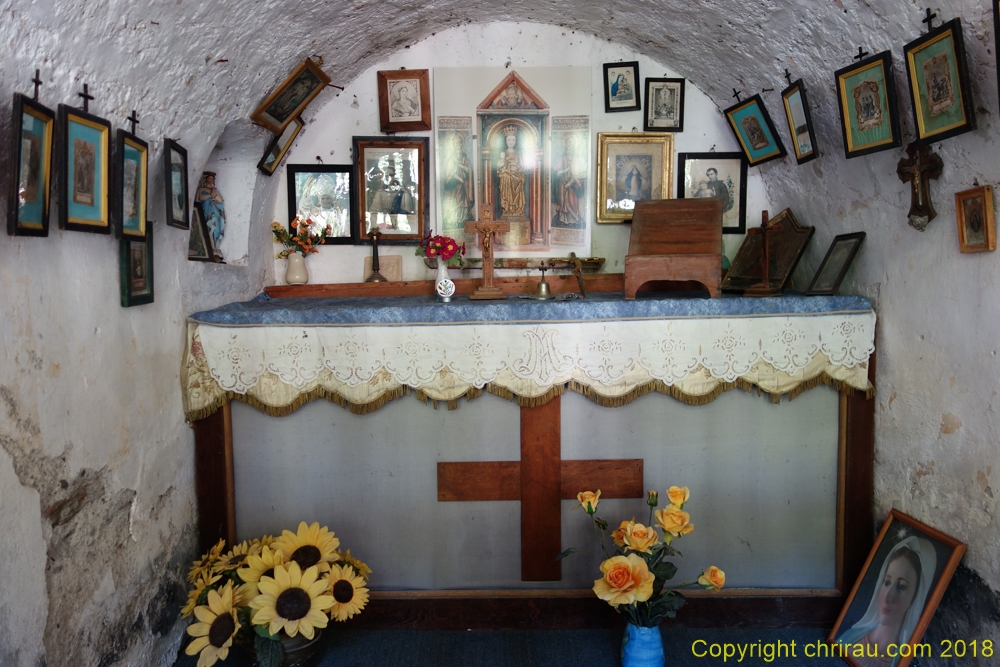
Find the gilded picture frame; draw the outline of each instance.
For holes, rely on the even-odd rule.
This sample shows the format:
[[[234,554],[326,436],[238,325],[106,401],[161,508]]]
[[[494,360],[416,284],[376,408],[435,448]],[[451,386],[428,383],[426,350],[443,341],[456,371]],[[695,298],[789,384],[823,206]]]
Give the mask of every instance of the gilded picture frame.
[[[960,252],[965,253],[992,251],[996,250],[996,240],[994,206],[992,186],[986,185],[955,193],[956,217]]]
[[[169,138],[164,138],[163,171],[166,214],[166,224],[180,229],[190,229],[191,202],[188,187],[188,175],[187,152],[180,144]]]
[[[115,152],[113,215],[113,225],[116,239],[125,236],[142,239],[146,238],[148,189],[148,143],[121,128],[116,131]]]
[[[280,135],[274,135],[270,140],[261,159],[256,167],[266,176],[271,176],[281,162],[304,125],[301,119],[297,117],[290,123]]]
[[[429,73],[428,69],[412,70],[395,70],[377,71],[377,83],[378,87],[380,130],[387,133],[392,132],[423,131],[432,130]]]
[[[835,83],[838,94],[842,133],[846,159],[900,147],[901,143],[891,52],[885,51],[835,71]]]
[[[111,233],[110,182],[112,172],[111,145],[111,126],[107,120],[66,105],[58,105],[58,138],[59,220],[60,229],[106,234]]]
[[[722,233],[727,234],[746,234],[747,164],[742,152],[707,152],[705,153],[679,153],[677,164],[677,198],[695,198],[718,197],[723,199]]]
[[[605,108],[605,113],[633,111],[637,111],[641,109],[640,73],[638,60],[629,62],[609,63],[603,64],[603,81]]]
[[[277,135],[281,135],[289,123],[299,116],[308,105],[330,82],[329,78],[312,59],[307,58],[299,64],[283,82],[269,94],[250,116],[252,120]]]
[[[357,243],[358,226],[356,222],[357,181],[354,175],[354,165],[288,164],[286,168],[288,200],[288,226],[290,233],[296,234],[290,223],[298,216],[301,220],[312,219],[318,233],[320,227],[330,226],[331,231],[324,241],[325,245],[350,244]]]
[[[645,92],[646,108],[644,114],[644,131],[663,132],[682,132],[684,125],[685,91],[685,78],[645,78]]]
[[[855,258],[866,236],[866,232],[858,232],[835,236],[826,254],[806,291],[806,295],[835,295]]]
[[[966,60],[961,19],[956,17],[904,46],[904,52],[918,144],[924,145],[959,135],[975,129],[976,120],[971,89],[971,83]]]
[[[814,159],[819,155],[806,91],[802,78],[790,84],[781,94],[787,123],[797,164],[801,165]]]
[[[12,140],[14,169],[10,169],[11,177],[8,198],[7,233],[13,236],[48,236],[50,211],[53,155],[53,144],[55,137],[55,115],[53,111],[30,98],[15,92],[13,100]]]
[[[153,239],[152,224],[150,220],[146,227],[146,232],[143,238],[136,238],[132,236],[121,236],[119,243],[120,279],[120,298],[122,307],[130,307],[154,302]]]
[[[756,166],[785,156],[786,152],[774,124],[759,94],[737,103],[724,111],[728,123],[742,150],[749,166]]]
[[[635,202],[642,200],[670,199],[672,195],[674,138],[672,133],[598,133],[597,216],[597,223],[622,223],[631,221]]]
[[[354,175],[356,182],[356,241],[362,244],[371,243],[371,232],[376,226],[380,231],[379,244],[416,245],[426,235],[428,212],[429,137],[409,137],[404,140],[390,140],[384,137],[353,137]]]

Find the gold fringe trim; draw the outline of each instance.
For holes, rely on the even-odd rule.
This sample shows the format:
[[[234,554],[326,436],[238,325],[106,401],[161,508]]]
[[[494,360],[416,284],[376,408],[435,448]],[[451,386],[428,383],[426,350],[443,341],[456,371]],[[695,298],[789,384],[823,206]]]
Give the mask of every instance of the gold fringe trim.
[[[538,396],[530,397],[521,396],[514,393],[507,388],[489,383],[483,389],[492,394],[509,401],[515,402],[521,407],[539,407],[545,405],[556,397],[564,394],[566,389],[564,385],[555,385],[546,392]]]

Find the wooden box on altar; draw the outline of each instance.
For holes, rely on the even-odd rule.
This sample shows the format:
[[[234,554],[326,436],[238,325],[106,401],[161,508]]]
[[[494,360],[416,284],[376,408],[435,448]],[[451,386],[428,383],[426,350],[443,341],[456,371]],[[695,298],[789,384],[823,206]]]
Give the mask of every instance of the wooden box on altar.
[[[628,253],[625,258],[624,271],[625,299],[635,299],[636,293],[643,284],[653,281],[694,281],[702,284],[714,298],[720,294],[722,255],[722,200],[718,198],[651,200],[635,202]]]

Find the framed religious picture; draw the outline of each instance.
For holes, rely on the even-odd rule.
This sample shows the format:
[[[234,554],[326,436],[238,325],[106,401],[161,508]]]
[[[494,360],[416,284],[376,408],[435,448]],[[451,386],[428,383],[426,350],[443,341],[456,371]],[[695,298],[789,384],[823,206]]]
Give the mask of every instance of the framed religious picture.
[[[275,134],[281,135],[289,123],[298,117],[310,102],[330,83],[330,78],[308,57],[270,94],[250,116],[252,120],[263,126]]]
[[[724,111],[730,126],[740,145],[749,165],[754,166],[786,156],[786,152],[759,94],[740,102]]]
[[[818,154],[813,126],[805,88],[801,78],[788,86],[782,93],[785,114],[797,162],[800,165],[816,158]]]
[[[966,62],[962,27],[960,18],[955,18],[906,45],[904,51],[918,143],[926,144],[955,136],[975,129],[975,113],[971,91],[971,82]]]
[[[189,237],[188,260],[195,261],[216,262],[210,239],[211,238],[200,210],[196,205],[193,210],[193,215],[191,221]]]
[[[111,230],[110,198],[111,154],[111,127],[108,121],[70,106],[58,105],[59,146],[58,151],[59,200],[60,204],[59,225],[61,229],[108,234]]]
[[[355,221],[354,206],[357,196],[353,165],[288,164],[286,168],[287,175],[289,230],[293,235],[297,232],[290,225],[297,216],[301,220],[311,220],[317,232],[328,225],[331,229],[323,244],[352,244],[357,242],[358,227]]]
[[[598,133],[597,219],[598,223],[617,223],[630,222],[636,201],[666,199],[671,198],[673,151],[673,135],[669,133]]]
[[[723,233],[734,234],[746,234],[746,213],[747,163],[742,153],[682,153],[678,154],[677,198],[707,198],[716,197],[723,200]]]
[[[684,118],[685,78],[645,78],[645,90],[646,108],[644,116],[644,131],[677,132],[683,131]]]
[[[956,213],[960,251],[964,253],[991,251],[996,249],[994,209],[992,186],[986,185],[955,193]]]
[[[603,64],[605,112],[637,111],[641,109],[641,102],[639,86],[639,65],[637,61],[609,63]]]
[[[120,294],[122,307],[130,307],[154,302],[153,277],[153,246],[152,221],[146,224],[146,232],[143,238],[139,239],[129,235],[122,236],[119,242],[120,276]]]
[[[304,124],[299,118],[295,118],[280,135],[276,135],[271,138],[265,151],[257,166],[259,170],[267,176],[271,176],[291,146]]]
[[[28,97],[15,92],[13,107],[13,167],[10,171],[11,178],[8,196],[8,217],[7,230],[9,235],[28,236],[48,236],[49,227],[50,187],[52,175],[52,164],[55,116],[51,110]]]
[[[465,237],[465,223],[476,220],[476,192],[475,163],[477,159],[474,146],[473,117],[438,116],[436,122],[437,130],[435,152],[437,164],[436,180],[438,221],[435,230],[438,234],[461,240]]]
[[[190,201],[188,189],[187,151],[172,139],[164,138],[164,174],[166,213],[166,221],[169,226],[185,229],[190,229]]]
[[[387,132],[423,131],[432,129],[429,76],[429,70],[407,70],[377,71],[379,103],[380,131]]]
[[[907,667],[913,657],[930,656],[921,652],[920,641],[966,549],[966,545],[897,510],[892,508],[828,638],[832,646],[831,655],[840,657],[855,667],[884,663],[895,667]]]
[[[848,159],[901,146],[901,141],[892,67],[892,56],[889,50],[866,58],[836,71],[835,77],[839,100],[842,133],[844,142],[845,154]]]
[[[835,236],[833,241],[810,284],[806,292],[809,295],[835,295],[860,248],[866,235],[865,231]]]
[[[362,243],[370,243],[370,232],[376,228],[380,231],[380,244],[417,244],[426,235],[428,211],[428,157],[429,137],[412,137],[399,140],[389,140],[384,137],[353,137],[354,175],[356,182],[356,239]]]
[[[136,136],[122,129],[118,129],[116,134],[113,203],[112,209],[115,235],[117,239],[125,236],[142,239],[146,239],[147,214],[148,144]]]

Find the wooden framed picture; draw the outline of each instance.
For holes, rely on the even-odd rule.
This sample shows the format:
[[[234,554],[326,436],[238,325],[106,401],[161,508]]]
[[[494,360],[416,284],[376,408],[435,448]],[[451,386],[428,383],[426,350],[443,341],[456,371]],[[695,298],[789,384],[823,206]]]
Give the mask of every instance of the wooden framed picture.
[[[380,128],[381,132],[398,132],[431,130],[431,115],[429,69],[377,71],[377,77],[379,100]]]
[[[890,51],[885,51],[838,70],[835,74],[845,152],[848,159],[901,146],[898,114],[892,68],[892,56]]]
[[[749,165],[754,166],[786,156],[786,151],[759,94],[740,102],[724,111],[730,126],[740,145]]]
[[[164,138],[164,176],[166,211],[166,222],[170,226],[188,230],[190,226],[190,199],[188,191],[188,180],[187,151],[172,139]]]
[[[818,155],[812,121],[805,88],[802,78],[790,84],[782,93],[785,114],[797,162],[800,165],[815,159]]]
[[[838,293],[839,287],[859,250],[866,235],[865,231],[835,236],[824,258],[816,272],[806,292],[807,295],[834,295]]]
[[[636,201],[666,199],[671,198],[673,151],[673,135],[669,133],[598,133],[597,223],[617,223],[630,222]]]
[[[269,95],[251,115],[251,119],[277,135],[281,135],[289,123],[299,116],[306,107],[322,90],[330,81],[329,77],[308,57]]]
[[[994,36],[994,52],[996,60],[996,66],[998,89],[1000,93],[1000,0],[992,0],[993,10]]]
[[[49,229],[50,191],[55,121],[55,115],[51,110],[28,97],[15,92],[13,101],[12,142],[15,169],[10,170],[11,178],[8,196],[8,214],[7,231],[9,235],[28,236],[47,236]]]
[[[679,153],[678,159],[677,198],[707,198],[716,197],[723,200],[723,233],[734,234],[746,234],[746,198],[747,164],[742,153]]]
[[[763,236],[759,228],[751,230],[744,239],[724,279],[721,287],[723,291],[741,293],[750,288],[762,284],[774,292],[778,292],[788,287],[791,276],[815,230],[815,227],[807,227],[799,225],[790,209],[786,209],[770,220],[766,237],[767,247],[768,269],[766,283],[764,279],[763,262]]]
[[[370,232],[377,227],[380,232],[380,244],[417,244],[426,234],[428,210],[428,157],[429,137],[412,137],[405,140],[388,140],[383,137],[353,137],[354,173],[357,185],[356,212],[357,241],[363,243],[371,241]]]
[[[130,307],[154,302],[153,274],[153,245],[152,222],[148,222],[146,229],[145,237],[139,239],[126,235],[120,238],[120,294],[122,307]]]
[[[637,111],[641,109],[641,102],[639,86],[640,78],[638,61],[607,63],[603,65],[605,112]]]
[[[966,545],[893,508],[888,516],[828,638],[836,654],[855,667],[884,663],[895,667],[906,667],[921,648],[919,643],[966,549]]]
[[[971,91],[971,83],[966,62],[961,19],[955,18],[904,46],[904,51],[918,143],[926,144],[955,136],[976,129],[975,112]]]
[[[644,131],[677,132],[683,131],[684,120],[685,78],[645,78],[645,90],[646,108],[644,116]]]
[[[195,206],[193,212],[190,228],[188,254],[188,260],[193,261],[198,261],[215,262],[216,258],[212,247],[210,234],[199,207]]]
[[[115,155],[113,216],[116,239],[124,236],[145,239],[147,223],[148,146],[145,141],[122,129],[117,129]]]
[[[357,242],[358,227],[353,209],[357,196],[353,165],[290,164],[286,166],[288,195],[289,232],[296,234],[290,223],[297,217],[301,220],[311,220],[317,232],[328,225],[332,231],[324,240],[324,244],[351,244]]]
[[[111,127],[108,121],[70,106],[58,105],[59,143],[58,156],[59,200],[60,204],[59,225],[61,229],[108,234],[111,230],[110,198],[111,154]]]
[[[259,170],[267,176],[271,176],[291,146],[304,124],[299,118],[295,118],[280,135],[272,137],[262,157],[257,166]]]
[[[956,213],[960,251],[964,253],[991,251],[996,250],[995,224],[993,194],[991,186],[987,185],[959,192],[955,194]]]

